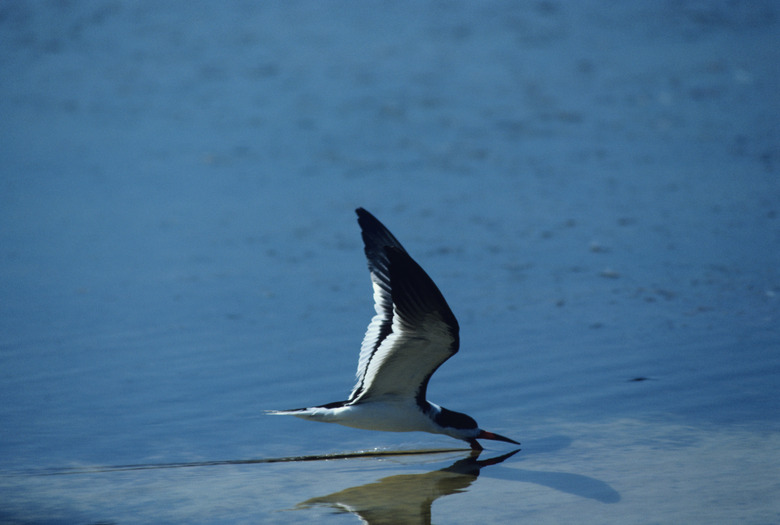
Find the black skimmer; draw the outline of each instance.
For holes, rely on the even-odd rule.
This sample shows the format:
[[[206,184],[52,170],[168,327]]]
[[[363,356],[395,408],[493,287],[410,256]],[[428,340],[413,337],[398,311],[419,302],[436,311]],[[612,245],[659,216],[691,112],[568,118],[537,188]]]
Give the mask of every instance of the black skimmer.
[[[287,410],[269,411],[270,414],[295,416],[314,421],[336,423],[355,428],[395,432],[420,431],[446,435],[468,442],[473,450],[483,450],[477,439],[497,440],[517,444],[514,440],[480,429],[476,421],[468,415],[443,408],[425,399],[428,382],[439,366],[457,352],[459,347],[459,325],[443,296],[431,278],[408,254],[401,244],[380,221],[364,209],[358,207],[357,212],[373,287],[376,313],[368,326],[361,348],[356,376],[357,382],[347,400],[311,407]]]

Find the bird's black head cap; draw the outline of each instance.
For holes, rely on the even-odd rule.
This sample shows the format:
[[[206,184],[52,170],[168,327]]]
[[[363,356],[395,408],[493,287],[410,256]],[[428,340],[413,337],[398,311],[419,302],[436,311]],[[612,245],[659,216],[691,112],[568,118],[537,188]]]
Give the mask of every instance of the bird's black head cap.
[[[440,426],[458,429],[477,429],[478,425],[476,421],[468,415],[450,410],[442,407],[434,419]]]

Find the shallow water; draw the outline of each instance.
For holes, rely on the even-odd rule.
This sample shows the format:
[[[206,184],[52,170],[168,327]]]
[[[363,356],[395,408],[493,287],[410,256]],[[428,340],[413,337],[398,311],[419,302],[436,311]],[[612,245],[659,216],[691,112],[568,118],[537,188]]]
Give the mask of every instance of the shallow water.
[[[347,4],[284,3],[176,4],[80,2],[76,4],[11,4],[0,7],[0,116],[0,298],[0,521],[13,523],[268,522],[356,523],[355,514],[381,524],[383,508],[414,522],[463,523],[501,521],[635,523],[777,523],[780,458],[780,246],[778,157],[778,10],[772,3],[679,2],[640,7],[605,3]],[[474,416],[484,428],[523,442],[522,451],[497,464],[469,462],[469,451],[268,463],[273,459],[373,451],[429,450],[460,446],[449,438],[424,434],[379,433],[263,415],[263,410],[342,400],[352,387],[360,340],[374,308],[354,209],[363,205],[387,225],[438,284],[461,324],[462,351],[432,377],[430,400]],[[488,442],[479,462],[513,451],[505,444]]]

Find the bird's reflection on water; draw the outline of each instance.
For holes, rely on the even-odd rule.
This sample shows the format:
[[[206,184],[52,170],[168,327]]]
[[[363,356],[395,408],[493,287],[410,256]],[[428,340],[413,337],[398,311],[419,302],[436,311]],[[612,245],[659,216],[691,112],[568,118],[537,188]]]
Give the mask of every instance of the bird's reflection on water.
[[[326,505],[343,512],[349,512],[358,515],[363,521],[372,525],[407,523],[431,524],[431,505],[438,498],[466,490],[478,477],[482,468],[499,464],[516,454],[520,449],[489,459],[479,460],[480,452],[475,450],[468,458],[459,460],[446,468],[422,474],[410,474],[391,476],[369,484],[349,488],[324,496],[309,499],[298,504],[295,509],[305,509],[318,505]],[[498,479],[546,486],[555,490],[604,503],[616,503],[620,501],[620,494],[604,481],[582,475],[562,472],[546,472],[502,467],[490,471],[489,477]]]
[[[342,512],[350,512],[359,516],[363,521],[372,525],[383,524],[396,524],[431,523],[431,505],[438,498],[463,491],[471,485],[478,477],[482,468],[500,463],[519,452],[518,449],[509,453],[489,459],[479,460],[480,452],[475,451],[467,458],[459,460],[446,468],[422,474],[410,474],[390,476],[373,483],[350,488],[325,496],[312,498],[298,504],[297,509],[304,509],[316,505],[325,505],[330,506]]]

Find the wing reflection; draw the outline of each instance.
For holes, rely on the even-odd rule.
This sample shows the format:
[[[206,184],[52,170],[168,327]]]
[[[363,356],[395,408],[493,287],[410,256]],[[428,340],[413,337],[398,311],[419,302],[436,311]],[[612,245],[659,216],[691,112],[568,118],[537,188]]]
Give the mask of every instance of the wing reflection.
[[[465,490],[479,475],[481,468],[500,463],[517,453],[520,449],[491,459],[479,460],[480,452],[474,452],[470,457],[457,461],[447,468],[423,474],[399,475],[387,477],[373,483],[347,489],[325,496],[310,499],[298,504],[297,508],[306,508],[316,505],[327,505],[339,510],[356,514],[365,522],[371,525],[392,524],[431,524],[431,504],[438,498]]]

